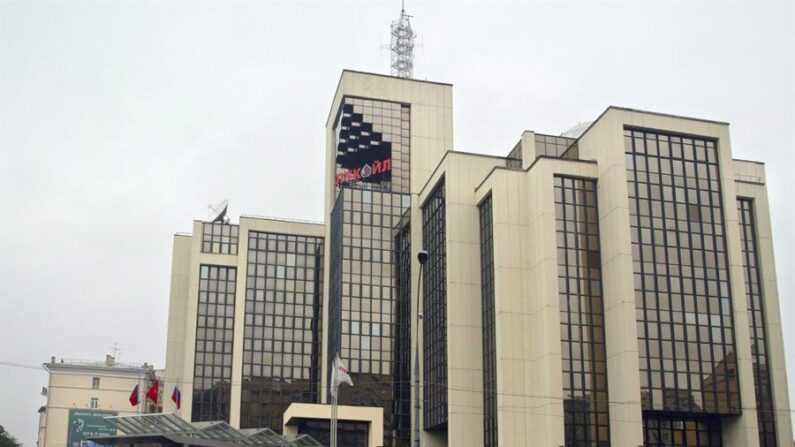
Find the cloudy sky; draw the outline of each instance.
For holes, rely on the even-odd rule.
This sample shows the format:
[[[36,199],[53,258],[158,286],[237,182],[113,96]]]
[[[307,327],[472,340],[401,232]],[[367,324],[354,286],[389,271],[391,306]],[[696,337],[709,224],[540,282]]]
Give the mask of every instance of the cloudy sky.
[[[323,125],[342,68],[388,73],[388,53],[380,49],[388,40],[389,22],[399,14],[399,2],[141,2],[48,2],[0,3],[0,361],[35,366],[51,358],[102,359],[118,341],[122,360],[164,365],[172,234],[190,230],[192,219],[206,217],[207,204],[228,197],[231,215],[248,214],[322,220]],[[423,45],[416,60],[416,78],[454,83],[455,147],[459,150],[507,155],[524,129],[553,134],[595,117],[610,104],[730,122],[734,157],[764,161],[767,165],[783,318],[795,321],[795,252],[792,175],[795,164],[795,5],[791,2],[425,2],[407,4]],[[47,380],[45,372],[0,364],[0,423],[28,446],[36,445],[37,408],[45,402],[38,393]],[[789,369],[795,368],[795,327],[785,326]],[[790,373],[790,391],[795,397],[795,372]]]

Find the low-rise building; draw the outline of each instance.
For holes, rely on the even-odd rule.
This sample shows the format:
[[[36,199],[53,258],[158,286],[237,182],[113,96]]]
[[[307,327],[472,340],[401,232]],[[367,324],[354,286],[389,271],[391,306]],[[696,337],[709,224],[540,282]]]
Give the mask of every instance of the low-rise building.
[[[156,412],[158,408],[154,403],[147,399],[145,394],[155,382],[156,378],[152,365],[124,363],[117,362],[113,356],[107,355],[105,361],[82,361],[51,358],[50,362],[43,365],[49,373],[48,386],[41,391],[48,401],[39,410],[38,447],[79,447],[86,438],[103,434],[116,434],[116,428],[104,417],[130,415]],[[138,395],[137,404],[133,405],[131,396],[138,386]]]

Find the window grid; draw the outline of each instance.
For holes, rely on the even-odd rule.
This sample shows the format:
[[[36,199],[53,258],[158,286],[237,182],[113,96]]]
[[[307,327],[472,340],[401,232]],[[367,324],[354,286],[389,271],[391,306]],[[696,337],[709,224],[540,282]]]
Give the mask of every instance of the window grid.
[[[446,316],[447,297],[446,290],[446,242],[445,183],[443,178],[433,190],[422,208],[423,218],[423,245],[430,255],[424,268],[423,281],[423,350],[424,354],[423,375],[424,428],[427,430],[444,429],[447,423],[447,358],[446,341],[447,337]]]
[[[565,446],[583,446],[596,447],[609,446],[610,440],[603,310],[596,182],[592,180],[554,176],[554,193],[556,224],[557,257],[564,406]]]
[[[396,437],[397,445],[409,445],[411,434],[411,324],[412,319],[411,310],[411,265],[412,261],[410,224],[406,223],[398,230],[395,238],[396,260],[395,266],[397,287],[397,309],[396,346],[395,350],[396,360],[394,372],[394,398],[393,413],[394,421],[392,425]]]
[[[340,189],[335,208],[332,212],[332,235],[331,260],[340,262],[338,266],[332,265],[330,291],[330,361],[337,349],[347,365],[356,387],[340,387],[338,401],[342,404],[384,407],[385,444],[393,444],[391,437],[396,435],[392,425],[398,415],[392,414],[395,407],[395,386],[397,351],[398,298],[395,265],[395,231],[410,203],[410,195],[355,188],[345,186]]]
[[[722,447],[720,419],[716,418],[677,417],[654,413],[652,414],[644,414],[643,424],[644,438],[644,447]]]
[[[638,337],[643,409],[695,413],[740,414],[740,401],[736,373],[733,322],[716,140],[628,129],[624,132],[626,154]]]
[[[751,199],[739,198],[737,202],[743,258],[745,289],[750,328],[758,425],[759,429],[760,447],[776,447],[777,443],[776,438],[775,419],[769,370],[769,360],[766,336],[766,323],[761,285],[759,259],[758,255],[753,203]]]
[[[481,275],[482,295],[482,312],[483,316],[482,329],[483,359],[484,417],[484,447],[498,447],[497,412],[496,346],[496,325],[494,283],[494,263],[492,217],[492,196],[490,195],[479,205],[480,225]]]
[[[576,139],[571,138],[540,134],[535,134],[535,146],[536,156],[542,156],[561,157],[563,154]]]
[[[236,269],[232,267],[201,265],[198,299],[193,390],[192,421],[229,421],[233,338],[236,276]]]
[[[238,238],[239,226],[218,222],[204,222],[202,228],[202,253],[229,254],[236,255],[238,248]]]
[[[92,389],[99,389],[100,387],[100,377],[93,377],[92,380]]]
[[[241,413],[241,428],[268,427],[281,434],[282,414],[291,403],[317,403],[319,373],[323,238],[252,231],[249,233],[248,246],[242,378]]]

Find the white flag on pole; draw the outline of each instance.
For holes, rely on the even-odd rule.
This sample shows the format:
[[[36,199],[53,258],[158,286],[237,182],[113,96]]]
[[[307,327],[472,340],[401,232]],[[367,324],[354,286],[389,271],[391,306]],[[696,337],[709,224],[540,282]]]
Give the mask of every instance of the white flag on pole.
[[[337,393],[337,389],[341,383],[346,383],[351,386],[353,386],[352,380],[345,365],[337,354],[333,362],[331,378],[331,393],[334,397]]]

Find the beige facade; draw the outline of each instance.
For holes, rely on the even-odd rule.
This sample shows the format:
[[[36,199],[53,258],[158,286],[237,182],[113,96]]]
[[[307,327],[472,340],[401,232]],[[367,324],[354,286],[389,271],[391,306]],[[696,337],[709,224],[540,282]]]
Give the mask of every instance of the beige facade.
[[[499,438],[502,445],[561,445],[565,444],[561,387],[560,326],[556,272],[555,221],[552,180],[556,174],[598,181],[599,223],[602,254],[605,326],[609,382],[611,445],[640,445],[644,444],[637,349],[636,308],[633,287],[626,169],[623,144],[624,127],[638,127],[688,135],[701,135],[719,140],[721,179],[732,284],[737,356],[743,412],[741,416],[722,419],[723,445],[759,445],[750,344],[735,203],[738,196],[755,199],[764,284],[765,307],[772,363],[778,445],[788,445],[792,439],[783,351],[763,168],[760,163],[732,160],[727,124],[614,108],[610,108],[578,139],[579,160],[536,158],[531,132],[525,132],[520,140],[523,170],[510,169],[486,157],[448,152],[420,196],[421,203],[440,178],[447,188],[447,271],[448,299],[463,305],[447,308],[449,339],[450,425],[448,445],[479,445],[471,440],[478,430],[478,410],[470,411],[472,418],[459,414],[462,425],[470,429],[453,428],[459,393],[454,386],[477,390],[478,379],[459,366],[468,362],[477,377],[481,351],[470,348],[479,344],[479,285],[478,264],[467,261],[478,257],[477,205],[489,194],[493,201],[494,257]],[[473,328],[469,336],[463,332],[460,317],[468,315]],[[463,408],[476,409],[478,400],[463,400]],[[464,352],[466,360],[454,358]]]
[[[50,375],[45,394],[47,402],[39,411],[39,435],[37,447],[61,447],[67,445],[69,413],[74,410],[89,410],[122,416],[154,412],[154,406],[146,400],[145,394],[153,382],[155,375],[151,365],[134,365],[117,363],[110,355],[105,362],[74,361],[64,360],[56,362],[55,358],[43,365]],[[139,402],[137,406],[132,406],[129,400],[135,386],[139,386]]]
[[[203,222],[195,221],[192,235],[175,235],[165,389],[182,389],[182,409],[167,400],[165,408],[191,421],[201,265],[227,266],[237,270],[231,362],[228,377],[230,425],[241,426],[243,395],[245,324],[251,313],[246,307],[250,231],[323,237],[322,304],[316,402],[295,402],[284,415],[283,432],[295,430],[290,420],[314,414],[318,420],[328,418],[326,388],[332,351],[349,352],[356,391],[387,396],[380,421],[364,407],[341,401],[350,419],[370,421],[370,445],[381,437],[390,444],[431,446],[532,445],[655,446],[679,437],[681,446],[693,445],[702,436],[701,446],[760,446],[757,406],[757,342],[766,346],[777,446],[792,445],[792,430],[764,168],[761,163],[733,160],[727,123],[610,107],[580,134],[561,138],[525,130],[507,158],[453,151],[452,85],[349,71],[343,71],[326,123],[325,225],[241,217],[234,253],[207,249]],[[634,200],[635,156],[629,132],[649,133],[666,142],[686,138],[715,155],[695,161],[682,156],[669,163],[687,171],[695,185],[667,206],[689,213],[681,221],[720,233],[697,234],[689,227],[679,227],[655,214],[642,229]],[[395,154],[408,150],[408,159],[390,161],[395,187],[388,181],[335,184],[343,167],[338,155],[351,148],[342,119],[344,107],[357,101],[367,114],[372,102],[395,104],[409,123],[387,122],[403,140],[394,140]],[[370,230],[362,222],[383,222],[387,216],[360,217],[370,202],[343,203],[342,189],[409,196],[405,212],[392,237],[409,223],[410,258],[407,262],[394,244],[385,249],[391,256],[356,258],[350,232]],[[762,341],[752,339],[745,274],[746,262],[735,204],[738,198],[752,199],[766,338]],[[560,266],[572,260],[562,242],[584,237],[574,234],[587,226],[597,254],[574,256],[588,268],[589,291],[576,298],[596,303],[585,324],[560,303],[580,278],[565,278]],[[725,257],[704,269],[698,252],[683,267],[696,273],[680,274],[680,267],[639,259],[639,245],[649,233],[658,238],[708,238],[680,247],[650,248],[650,254],[707,250],[706,256]],[[443,184],[444,263],[427,267],[421,284],[416,254],[428,240],[428,207]],[[393,293],[378,291],[378,298],[393,297],[391,314],[378,314],[364,297],[349,309],[351,276],[361,279],[362,290],[373,283],[360,278],[379,271]],[[652,268],[705,292],[661,290],[682,300],[653,309],[654,322],[644,300],[656,302],[658,290],[648,286],[638,268]],[[564,205],[560,198],[563,179],[593,186],[593,203]],[[568,206],[594,209],[594,221],[562,224],[561,212]],[[483,264],[484,236],[482,204],[490,203],[491,266]],[[382,361],[393,369],[376,388],[363,362]],[[370,349],[371,337],[383,336],[382,322],[394,331],[388,348]],[[579,396],[572,398],[572,368],[587,369]],[[430,360],[444,367],[438,382],[424,383]],[[649,339],[667,348],[658,358],[646,352]],[[367,141],[381,131],[368,129],[360,149],[377,151]],[[443,314],[419,319],[418,310],[440,309]],[[572,343],[570,330],[592,331]],[[433,403],[433,428],[422,422]],[[362,262],[361,270],[336,270],[350,267],[350,261]],[[408,386],[410,390],[410,413],[402,399]],[[334,210],[362,219],[345,221]],[[669,190],[644,178],[652,190]],[[378,327],[363,338],[360,327]],[[668,322],[674,330],[693,335],[668,334]],[[492,396],[495,402],[493,413],[485,407]],[[410,266],[408,279],[396,272]],[[483,328],[493,325],[493,341]],[[420,345],[420,357],[415,366],[415,347]],[[434,334],[434,341],[425,340],[422,332]],[[586,192],[565,200],[584,200]],[[654,370],[659,362],[672,371]],[[483,282],[491,271],[491,286]],[[672,355],[670,345],[683,351]],[[490,374],[495,385],[485,385]]]
[[[322,237],[324,227],[320,224],[243,215],[239,218],[236,254],[225,254],[213,253],[203,250],[203,221],[194,221],[192,234],[175,234],[174,243],[166,369],[163,384],[169,395],[176,386],[182,394],[180,409],[170,398],[164,399],[164,412],[174,413],[187,420],[192,420],[194,368],[200,269],[202,265],[222,266],[236,269],[238,278],[247,278],[249,232],[264,232],[277,234]],[[245,299],[236,299],[234,310],[234,331],[230,386],[229,423],[236,428],[240,426],[241,383],[245,308]],[[246,280],[237,280],[234,296],[246,297]]]

